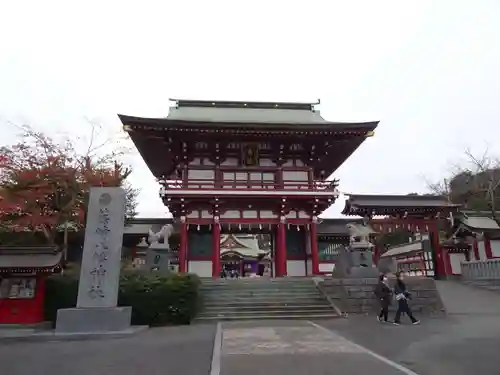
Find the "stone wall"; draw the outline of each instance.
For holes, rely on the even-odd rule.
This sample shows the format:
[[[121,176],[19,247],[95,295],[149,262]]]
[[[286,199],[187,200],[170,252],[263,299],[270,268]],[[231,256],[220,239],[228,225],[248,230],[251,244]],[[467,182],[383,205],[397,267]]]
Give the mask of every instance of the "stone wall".
[[[326,278],[318,284],[320,288],[329,298],[343,313],[356,314],[365,314],[374,313],[380,309],[379,304],[373,293],[375,287],[379,280],[375,278],[355,279],[357,278]],[[444,314],[444,307],[436,287],[434,279],[423,277],[406,277],[405,282],[409,290],[412,294],[412,299],[409,304],[414,312],[420,314]],[[393,302],[389,311],[395,311],[396,307],[396,301]],[[395,280],[391,278],[390,282],[391,288],[394,284]]]

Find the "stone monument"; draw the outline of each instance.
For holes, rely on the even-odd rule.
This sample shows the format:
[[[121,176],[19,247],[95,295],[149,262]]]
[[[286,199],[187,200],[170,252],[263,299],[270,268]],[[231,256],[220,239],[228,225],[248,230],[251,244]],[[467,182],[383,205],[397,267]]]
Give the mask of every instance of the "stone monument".
[[[173,232],[173,227],[170,223],[163,226],[159,232],[155,233],[150,229],[149,234],[148,241],[150,245],[146,251],[146,266],[148,271],[150,271],[166,273],[170,271],[170,262],[173,255],[170,250],[169,239]]]
[[[349,235],[349,245],[341,247],[339,250],[338,260],[332,276],[344,278],[346,277],[353,278],[369,278],[378,277],[379,273],[378,269],[373,265],[373,249],[374,245],[370,242],[370,237],[374,232],[366,221],[362,224],[351,223],[346,225]]]
[[[130,329],[132,307],[117,307],[123,235],[124,231],[125,209],[125,191],[118,187],[97,187],[90,190],[90,194],[85,234],[85,238],[76,308],[58,310],[56,325],[56,333],[101,333],[126,331]]]

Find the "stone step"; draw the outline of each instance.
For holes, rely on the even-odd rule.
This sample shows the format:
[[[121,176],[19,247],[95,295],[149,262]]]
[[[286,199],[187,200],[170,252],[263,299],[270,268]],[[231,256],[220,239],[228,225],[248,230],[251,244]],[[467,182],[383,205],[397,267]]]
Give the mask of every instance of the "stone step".
[[[217,278],[219,279],[207,278],[200,278],[201,282],[203,283],[232,282],[272,282],[270,283],[290,282],[311,281],[312,279],[311,277],[297,276],[288,276],[284,277],[279,277],[275,278],[269,277],[244,277],[236,279],[226,278],[228,279]]]
[[[253,284],[236,284],[230,285],[232,284],[214,285],[201,285],[200,289],[205,290],[234,289],[238,290],[239,289],[296,289],[311,288],[315,288],[315,285],[312,283],[302,283],[298,284],[287,284],[289,285],[281,284],[258,284],[260,285]]]
[[[291,305],[291,304],[299,306],[304,305],[327,305],[329,304],[327,300],[319,296],[316,298],[286,299],[279,300],[273,299],[258,299],[220,300],[215,301],[213,300],[205,300],[203,304],[204,307],[221,306],[250,306],[281,305]]]
[[[246,295],[255,294],[278,294],[282,293],[295,294],[305,294],[318,293],[318,290],[314,288],[294,288],[272,289],[250,288],[246,289],[218,289],[200,290],[205,295],[214,295],[227,294],[225,295],[234,294],[248,294]]]
[[[336,317],[336,312],[322,295],[316,287],[311,278],[291,278],[269,279],[265,278],[217,280],[206,279],[202,281],[201,291],[204,301],[204,310],[199,316],[197,320],[229,320],[302,318],[315,319]]]
[[[247,305],[227,306],[205,306],[204,314],[210,314],[214,312],[220,313],[235,312],[237,313],[242,312],[250,311],[255,312],[263,311],[300,310],[327,310],[331,309],[330,304],[321,304],[299,305],[291,303],[284,305],[275,304],[263,305],[264,304],[251,306]]]
[[[299,308],[291,309],[287,309],[283,308],[275,309],[257,310],[251,311],[239,311],[241,310],[233,311],[205,311],[199,315],[202,317],[205,316],[216,316],[221,317],[229,315],[234,316],[246,315],[251,314],[256,316],[263,315],[274,315],[297,314],[304,314],[327,313],[335,313],[335,311],[328,307],[321,307],[314,309],[297,309]]]
[[[212,291],[250,291],[254,290],[257,291],[264,290],[262,291],[271,290],[279,291],[288,290],[318,290],[314,285],[309,285],[287,286],[270,285],[252,286],[253,285],[247,286],[221,286],[213,287],[201,286],[200,290],[209,292]]]
[[[254,288],[247,288],[241,289],[201,289],[201,293],[208,295],[228,294],[247,293],[271,293],[275,294],[284,293],[293,293],[297,294],[304,293],[318,293],[318,290],[314,288],[284,288],[280,289],[272,288],[274,289]]]
[[[251,313],[243,315],[242,314],[238,315],[214,316],[200,316],[194,320],[198,322],[217,321],[244,320],[274,320],[278,319],[299,320],[305,319],[310,320],[316,320],[327,319],[340,318],[334,311],[326,313],[326,312],[313,313],[309,312],[303,313],[296,313],[296,312],[277,314],[279,315],[273,314],[266,315],[254,314]]]
[[[204,300],[214,300],[221,301],[219,300],[246,299],[256,299],[279,300],[287,300],[299,298],[305,299],[303,298],[313,299],[319,297],[323,297],[317,293],[294,293],[284,292],[282,293],[227,293],[215,294],[211,295],[203,294]]]
[[[216,301],[212,300],[205,300],[203,303],[204,308],[213,308],[228,306],[226,307],[239,306],[266,306],[273,305],[277,306],[292,305],[298,306],[311,305],[329,305],[328,301],[319,297],[314,299],[291,299],[277,300],[271,299],[237,300],[220,300]]]

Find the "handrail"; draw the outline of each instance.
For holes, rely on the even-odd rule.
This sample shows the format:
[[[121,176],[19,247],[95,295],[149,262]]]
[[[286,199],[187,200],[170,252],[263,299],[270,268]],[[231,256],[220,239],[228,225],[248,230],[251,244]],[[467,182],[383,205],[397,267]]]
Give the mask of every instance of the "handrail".
[[[336,191],[336,185],[331,181],[315,181],[311,184],[307,181],[300,181],[284,180],[282,184],[277,183],[273,181],[261,181],[257,180],[253,181],[227,181],[215,181],[212,179],[191,179],[186,181],[180,180],[167,180],[163,183],[166,189],[222,189],[226,188],[245,189],[253,188],[256,189],[269,189],[284,190],[288,189],[299,190],[332,191],[332,192]]]
[[[492,279],[500,279],[500,259],[488,259],[490,260],[476,261],[461,262],[462,278],[469,280]]]

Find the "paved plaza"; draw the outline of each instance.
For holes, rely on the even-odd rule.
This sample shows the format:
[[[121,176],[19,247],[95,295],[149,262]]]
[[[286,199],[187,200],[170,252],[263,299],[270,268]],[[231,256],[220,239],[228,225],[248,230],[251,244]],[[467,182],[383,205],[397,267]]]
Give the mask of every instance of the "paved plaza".
[[[399,365],[383,358],[333,332],[311,322],[305,321],[285,321],[278,324],[274,322],[253,322],[222,325],[222,348],[220,360],[222,375],[238,374],[243,375],[262,375],[271,373],[280,374],[339,374],[352,375],[366,372],[368,368],[371,375],[389,375],[414,374],[407,371]]]
[[[312,374],[316,375],[327,374],[343,375],[364,373],[371,374],[467,375],[472,374],[497,375],[500,362],[498,351],[500,344],[500,294],[478,290],[451,283],[438,283],[441,292],[446,292],[444,302],[451,313],[445,318],[422,319],[422,325],[413,326],[408,323],[398,326],[378,323],[374,316],[351,316],[347,319],[335,319],[312,322],[306,321],[264,321],[228,322],[221,324],[194,324],[190,326],[157,328],[124,338],[77,341],[45,342],[22,342],[2,341],[0,333],[0,359],[2,374],[17,375],[49,375],[60,374],[83,375],[117,374],[124,375],[140,374],[213,375],[255,375],[271,373],[293,375]]]
[[[147,375],[164,375],[168,374],[183,375],[202,375],[209,374],[215,330],[215,325],[192,325],[194,326],[171,327],[151,329],[142,333],[125,338],[78,341],[44,342],[0,342],[0,374],[5,375]]]

